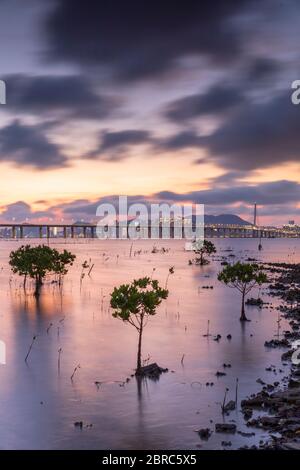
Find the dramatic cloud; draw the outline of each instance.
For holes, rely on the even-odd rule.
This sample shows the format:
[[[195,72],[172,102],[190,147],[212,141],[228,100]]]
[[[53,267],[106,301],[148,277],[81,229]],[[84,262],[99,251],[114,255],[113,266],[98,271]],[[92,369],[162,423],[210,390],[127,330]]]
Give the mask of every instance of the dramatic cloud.
[[[248,80],[250,84],[256,84],[260,82],[264,82],[264,81],[274,77],[280,70],[280,64],[278,61],[268,58],[259,57],[250,62],[248,67],[246,71]]]
[[[213,161],[222,167],[230,170],[249,171],[259,168],[267,168],[287,162],[300,162],[300,117],[299,108],[291,103],[291,91],[287,90],[264,102],[251,102],[245,101],[236,113],[230,115],[210,134],[205,136],[199,135],[193,130],[183,131],[163,139],[156,143],[159,150],[164,151],[176,151],[193,148],[205,149],[209,152],[206,161]],[[177,107],[177,118],[183,118],[184,110]],[[186,114],[192,109],[187,107]],[[204,163],[202,158],[198,163]]]
[[[171,120],[180,123],[190,119],[207,115],[219,115],[229,111],[245,101],[244,95],[239,88],[220,85],[212,86],[206,93],[201,93],[192,95],[176,100],[168,105],[167,106],[164,115]]]
[[[145,203],[148,207],[152,203],[197,203],[206,205],[205,213],[228,213],[249,214],[249,206],[253,206],[254,202],[258,202],[260,206],[259,211],[261,215],[270,215],[285,217],[289,214],[298,215],[300,210],[297,206],[300,200],[300,184],[295,182],[282,180],[270,183],[265,183],[253,185],[246,184],[220,188],[188,192],[183,194],[167,191],[163,191],[150,195],[136,195],[128,197],[128,206],[137,203]],[[45,217],[59,218],[63,217],[65,221],[76,221],[80,220],[91,221],[97,221],[96,211],[99,204],[110,203],[118,209],[119,195],[109,195],[96,200],[80,199],[55,205],[48,204],[48,208],[41,211],[33,210],[30,205],[22,201],[0,207],[1,220],[12,220],[23,221],[27,219],[34,220]],[[47,202],[43,200],[43,207],[47,206]]]
[[[155,143],[158,150],[165,151],[173,151],[182,150],[190,148],[199,148],[203,145],[203,141],[202,137],[197,135],[194,131],[183,131],[160,140]]]
[[[88,80],[80,75],[75,75],[31,76],[19,74],[6,76],[5,79],[9,92],[9,99],[6,107],[1,108],[4,111],[49,116],[53,116],[57,119],[61,117],[65,117],[79,119],[101,119],[109,117],[119,104],[117,99],[109,96],[99,94]]]
[[[18,166],[24,166],[33,167],[37,169],[47,169],[63,167],[67,164],[66,158],[61,152],[58,146],[49,139],[38,126],[32,126],[26,125],[17,120],[0,129],[0,161],[11,162]]]
[[[241,202],[249,204],[256,202],[263,205],[279,205],[291,203],[296,203],[300,201],[300,184],[296,182],[283,180],[274,182],[254,185],[243,185],[224,188],[218,188],[189,192],[184,194],[180,194],[168,191],[163,191],[155,194],[155,197],[162,200],[186,202],[191,201],[195,203],[200,203],[208,205],[233,204],[237,202]]]
[[[232,210],[233,205],[235,208],[237,203],[248,205],[252,205],[256,202],[263,206],[272,208],[274,211],[276,207],[279,212],[284,207],[284,214],[289,209],[291,213],[295,213],[296,209],[296,205],[300,200],[300,184],[296,182],[283,180],[270,183],[265,183],[253,185],[246,184],[242,184],[230,187],[224,187],[216,189],[209,189],[184,193],[179,193],[167,191],[162,191],[149,196],[143,195],[137,195],[128,197],[128,204],[139,203],[145,203],[145,204],[166,202],[173,203],[185,203],[189,202],[202,204],[225,211]],[[51,208],[52,211],[60,210],[64,213],[65,217],[95,219],[97,206],[101,203],[110,203],[118,207],[119,196],[115,195],[110,195],[94,201],[84,200],[76,200],[72,202],[56,206]]]
[[[167,0],[163,2],[132,0],[112,0],[108,2],[90,1],[86,4],[79,0],[55,0],[53,9],[46,21],[47,38],[49,43],[48,58],[83,65],[100,66],[108,68],[116,78],[127,81],[137,79],[154,77],[172,68],[182,58],[196,55],[207,57],[218,63],[227,63],[241,53],[242,38],[237,31],[233,18],[251,4],[251,0],[229,0],[221,2],[190,0],[184,3]]]
[[[242,110],[231,118],[226,120],[217,130],[210,135],[201,139],[200,145],[208,150],[212,158],[222,166],[231,169],[249,170],[268,167],[285,162],[300,162],[300,115],[298,107],[291,103],[290,90],[288,90],[268,102],[244,106]]]
[[[26,220],[26,219],[33,220],[44,217],[48,217],[52,215],[50,211],[33,211],[30,205],[22,201],[17,201],[17,202],[0,207],[1,220],[9,221],[14,220],[17,222],[22,222]]]
[[[107,130],[100,133],[100,141],[98,147],[86,156],[88,158],[99,158],[116,161],[126,157],[129,150],[131,146],[134,146],[148,143],[152,141],[150,133],[146,131],[142,130],[134,130],[112,131]]]

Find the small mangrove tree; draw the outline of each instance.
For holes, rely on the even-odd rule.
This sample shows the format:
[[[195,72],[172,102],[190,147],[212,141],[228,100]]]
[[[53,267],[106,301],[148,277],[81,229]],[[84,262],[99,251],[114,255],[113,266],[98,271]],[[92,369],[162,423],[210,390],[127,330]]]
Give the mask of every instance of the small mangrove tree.
[[[118,318],[134,327],[138,333],[138,347],[137,354],[136,375],[142,375],[142,339],[144,329],[150,317],[157,313],[157,307],[161,304],[162,300],[167,299],[168,295],[168,290],[160,287],[157,280],[153,280],[149,277],[144,277],[133,281],[131,284],[124,284],[114,289],[111,295],[110,305],[114,310],[113,317]]]

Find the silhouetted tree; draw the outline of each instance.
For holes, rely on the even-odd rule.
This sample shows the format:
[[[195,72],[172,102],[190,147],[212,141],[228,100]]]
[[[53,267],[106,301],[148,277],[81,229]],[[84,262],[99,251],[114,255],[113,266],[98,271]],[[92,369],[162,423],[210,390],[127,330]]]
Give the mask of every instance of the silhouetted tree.
[[[72,265],[76,256],[66,250],[61,253],[56,250],[45,245],[34,246],[24,245],[15,250],[10,253],[10,259],[9,263],[13,272],[19,274],[25,278],[29,277],[35,280],[35,295],[39,296],[41,287],[44,279],[47,274],[57,274],[61,277],[68,273],[67,265]]]
[[[204,255],[208,255],[209,256],[212,254],[216,253],[216,248],[214,244],[210,241],[206,240],[204,240],[200,247],[196,242],[194,249],[194,252],[196,256],[194,263],[197,264],[201,265],[208,264],[209,262],[204,256]]]
[[[261,285],[265,282],[267,282],[267,278],[266,274],[261,271],[260,267],[256,264],[250,264],[238,262],[232,265],[227,265],[218,275],[218,280],[222,282],[232,288],[235,288],[242,293],[242,304],[240,320],[243,321],[249,321],[245,314],[245,298],[248,293],[257,285]]]
[[[138,342],[136,375],[141,374],[142,339],[143,331],[148,321],[149,317],[157,314],[156,309],[164,299],[168,298],[168,290],[162,289],[159,285],[157,280],[153,280],[147,276],[133,281],[131,284],[124,284],[114,289],[111,295],[110,305],[114,310],[113,317],[118,318],[134,327],[138,332]]]

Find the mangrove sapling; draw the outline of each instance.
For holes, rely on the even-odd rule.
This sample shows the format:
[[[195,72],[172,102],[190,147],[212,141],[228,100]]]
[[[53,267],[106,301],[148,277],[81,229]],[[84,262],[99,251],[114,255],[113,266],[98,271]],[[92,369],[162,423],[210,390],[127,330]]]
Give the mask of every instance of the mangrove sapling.
[[[34,335],[32,341],[30,345],[27,353],[25,358],[25,362],[27,362],[29,356],[32,349],[34,343],[37,338],[37,335]]]
[[[114,310],[112,314],[113,316],[134,327],[138,333],[138,347],[137,354],[136,375],[140,375],[143,373],[142,368],[142,363],[141,359],[142,355],[142,339],[144,329],[148,322],[149,318],[157,313],[156,309],[168,296],[168,290],[161,288],[157,280],[153,280],[147,276],[133,281],[131,284],[124,284],[114,289],[111,295],[110,305]]]
[[[209,256],[212,254],[216,253],[216,248],[214,244],[210,241],[206,240],[204,240],[202,244],[197,243],[196,242],[193,250],[196,256],[195,260],[190,260],[189,264],[194,264],[192,263],[199,265],[209,264],[209,260],[203,256],[205,255]]]
[[[38,297],[40,293],[40,289],[47,274],[59,275],[60,279],[68,273],[67,266],[73,264],[75,257],[76,256],[66,250],[60,253],[57,250],[45,245],[41,245],[32,247],[29,245],[23,245],[16,250],[10,253],[10,259],[9,263],[14,274],[18,274],[22,276],[34,279],[35,283],[35,296]]]
[[[232,265],[227,265],[218,275],[218,280],[231,288],[237,289],[242,295],[242,303],[240,321],[249,321],[245,314],[245,299],[247,294],[256,286],[259,286],[268,281],[266,274],[261,271],[260,267],[256,264],[250,264],[238,262]]]

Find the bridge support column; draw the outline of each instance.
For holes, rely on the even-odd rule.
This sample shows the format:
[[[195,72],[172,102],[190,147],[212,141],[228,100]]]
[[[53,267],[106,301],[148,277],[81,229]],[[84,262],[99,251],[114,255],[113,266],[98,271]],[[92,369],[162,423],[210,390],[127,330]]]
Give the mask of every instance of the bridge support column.
[[[71,238],[74,238],[74,228],[75,227],[71,226]]]
[[[63,227],[63,235],[66,240],[67,237],[67,227]]]
[[[16,237],[16,227],[14,226],[12,226],[12,238],[15,239]]]
[[[51,227],[47,226],[47,239],[51,238],[50,237],[50,228]]]
[[[85,225],[83,228],[83,237],[86,238],[87,232],[87,228]]]
[[[41,225],[39,228],[39,238],[42,238],[43,236],[43,228]]]

